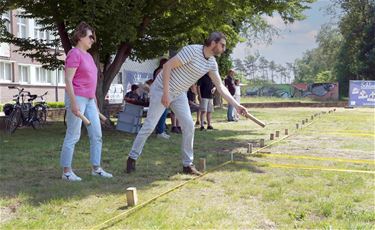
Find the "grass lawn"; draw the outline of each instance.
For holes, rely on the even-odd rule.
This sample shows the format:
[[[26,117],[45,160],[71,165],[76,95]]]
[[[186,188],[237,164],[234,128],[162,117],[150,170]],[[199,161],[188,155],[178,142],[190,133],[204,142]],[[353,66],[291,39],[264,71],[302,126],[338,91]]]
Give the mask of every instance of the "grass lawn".
[[[374,157],[375,109],[337,109],[335,113],[322,115],[310,125],[296,131],[294,125],[314,114],[332,108],[256,108],[249,111],[268,124],[264,130],[248,120],[230,123],[225,121],[226,110],[216,109],[213,118],[214,131],[195,131],[195,161],[197,165],[200,157],[206,157],[208,170],[228,161],[232,152],[237,163],[227,164],[131,213],[120,217],[100,227],[114,229],[187,229],[284,228],[345,228],[372,229],[375,224],[375,173],[324,171],[318,169],[284,168],[272,167],[276,165],[301,165],[305,167],[317,167],[375,172]],[[83,181],[78,183],[68,183],[60,179],[61,173],[58,162],[65,129],[63,122],[53,122],[42,130],[20,129],[12,135],[0,134],[1,149],[0,154],[0,229],[88,229],[130,209],[126,204],[125,191],[126,187],[136,187],[140,204],[194,177],[182,174],[180,151],[181,135],[173,134],[168,142],[152,135],[145,146],[143,154],[137,163],[137,172],[129,175],[123,173],[126,159],[135,135],[109,130],[103,130],[102,166],[114,175],[114,179],[107,180],[90,176],[88,137],[84,134],[76,146],[73,167]],[[283,138],[285,127],[293,134],[262,151],[272,154],[256,155],[246,154],[248,143],[253,143],[255,149],[259,148],[259,139],[264,137],[266,145],[271,143],[269,134],[279,129]],[[339,159],[358,159],[364,162],[343,162]],[[297,158],[302,156],[309,156],[312,158]]]

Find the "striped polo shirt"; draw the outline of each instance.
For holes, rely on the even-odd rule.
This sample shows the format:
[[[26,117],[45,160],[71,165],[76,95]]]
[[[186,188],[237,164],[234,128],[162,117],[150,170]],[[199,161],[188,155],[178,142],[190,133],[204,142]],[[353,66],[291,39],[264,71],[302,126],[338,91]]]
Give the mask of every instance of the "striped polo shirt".
[[[180,66],[171,70],[171,75],[169,83],[170,93],[174,95],[178,95],[183,92],[187,92],[190,87],[196,82],[204,75],[209,72],[212,71],[218,72],[218,66],[215,57],[211,57],[207,59],[204,56],[203,51],[204,45],[189,45],[184,47],[176,55],[182,63],[183,65]],[[154,83],[162,87],[163,84],[162,81],[163,76],[161,71],[158,75]]]

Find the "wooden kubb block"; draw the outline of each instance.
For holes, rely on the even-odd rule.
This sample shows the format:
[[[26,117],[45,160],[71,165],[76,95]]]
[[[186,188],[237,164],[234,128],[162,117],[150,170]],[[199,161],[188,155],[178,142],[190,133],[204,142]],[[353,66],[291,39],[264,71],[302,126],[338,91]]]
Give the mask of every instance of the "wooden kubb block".
[[[205,172],[206,170],[206,159],[204,158],[200,158],[199,161],[199,168],[201,172]]]
[[[126,193],[127,203],[128,206],[136,206],[138,202],[137,191],[135,187],[130,187],[126,189]]]

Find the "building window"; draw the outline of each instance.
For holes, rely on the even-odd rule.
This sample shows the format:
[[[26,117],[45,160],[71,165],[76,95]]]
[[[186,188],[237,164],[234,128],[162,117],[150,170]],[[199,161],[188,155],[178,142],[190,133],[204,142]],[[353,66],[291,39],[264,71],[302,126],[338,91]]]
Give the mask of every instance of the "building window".
[[[20,65],[18,66],[19,74],[19,81],[22,83],[30,83],[30,67],[28,66],[24,66]]]
[[[11,81],[12,77],[12,67],[11,63],[0,62],[0,81]]]
[[[65,84],[65,74],[63,69],[59,69],[58,72],[58,84],[61,85]]]
[[[19,16],[17,18],[17,26],[18,28],[17,37],[22,38],[27,38],[27,27],[26,25],[27,19]],[[20,11],[19,14],[21,14]]]
[[[40,40],[45,40],[46,38],[46,32],[48,31],[42,30],[41,31],[41,26],[36,22],[34,22],[34,38]]]
[[[35,20],[34,22],[34,38],[40,40],[42,40],[48,43],[49,42],[50,42],[52,38],[52,34],[48,30],[44,30],[41,25],[39,25]]]
[[[8,32],[11,33],[11,15],[10,11],[7,11],[3,13],[1,17],[3,20],[5,26]]]
[[[36,67],[36,83],[51,84],[52,84],[52,76],[53,72],[49,70],[45,69],[41,67]]]

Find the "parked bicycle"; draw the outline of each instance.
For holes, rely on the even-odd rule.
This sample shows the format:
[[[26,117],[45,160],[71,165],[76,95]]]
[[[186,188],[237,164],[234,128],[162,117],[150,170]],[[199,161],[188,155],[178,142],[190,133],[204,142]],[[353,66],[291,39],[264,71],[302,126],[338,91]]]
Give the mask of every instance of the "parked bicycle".
[[[43,95],[37,97],[40,98],[40,101],[36,102],[35,107],[34,105],[36,112],[37,110],[37,117],[39,120],[41,126],[45,125],[47,120],[47,116],[48,106],[45,99],[44,98],[45,94],[46,96],[48,92],[47,90]]]
[[[43,98],[46,94],[40,96],[43,100],[35,105],[37,106],[33,106],[33,101],[39,96],[33,95],[29,92],[24,90],[25,89],[13,86],[8,86],[9,89],[18,89],[18,94],[13,96],[13,100],[15,101],[15,104],[6,104],[4,107],[4,112],[6,116],[5,122],[6,128],[5,130],[9,133],[14,133],[19,126],[31,126],[35,129],[40,128],[41,122],[45,121],[47,107]],[[27,98],[27,102],[25,102],[26,96]]]

